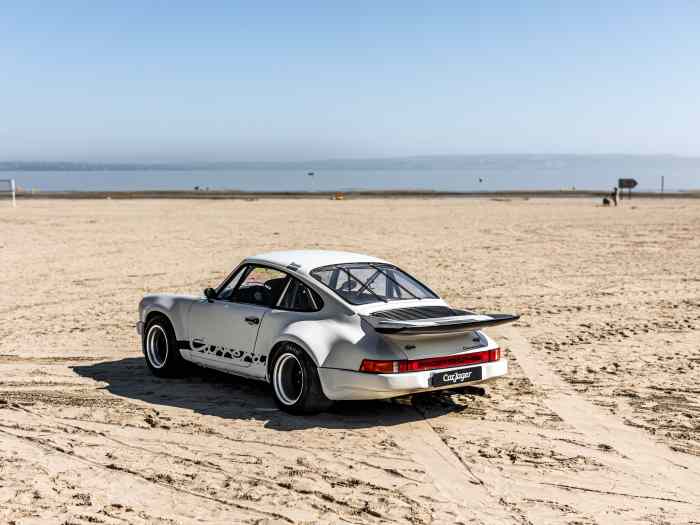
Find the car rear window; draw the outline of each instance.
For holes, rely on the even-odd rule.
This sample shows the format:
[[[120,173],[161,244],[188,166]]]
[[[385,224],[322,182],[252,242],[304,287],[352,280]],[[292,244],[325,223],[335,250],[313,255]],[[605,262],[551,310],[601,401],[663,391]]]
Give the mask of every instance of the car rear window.
[[[317,268],[311,271],[312,276],[351,304],[357,305],[400,300],[437,298],[436,294],[427,287],[395,266],[375,263],[354,263],[328,266]]]

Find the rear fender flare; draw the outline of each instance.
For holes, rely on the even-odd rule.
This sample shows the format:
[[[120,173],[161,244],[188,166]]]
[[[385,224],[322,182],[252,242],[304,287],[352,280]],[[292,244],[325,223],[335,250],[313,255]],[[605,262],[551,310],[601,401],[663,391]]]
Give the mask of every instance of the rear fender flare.
[[[290,343],[302,349],[311,359],[318,368],[319,362],[317,357],[304,340],[293,334],[283,334],[276,339],[269,352],[267,357],[265,378],[267,382],[270,382],[271,370],[272,363],[277,352],[282,348],[284,344]]]

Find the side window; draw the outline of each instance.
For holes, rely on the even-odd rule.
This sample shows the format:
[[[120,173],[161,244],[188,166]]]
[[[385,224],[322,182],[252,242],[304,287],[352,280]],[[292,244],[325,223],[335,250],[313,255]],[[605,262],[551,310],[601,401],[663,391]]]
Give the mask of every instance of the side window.
[[[241,279],[246,273],[248,269],[248,266],[243,266],[231,279],[217,295],[217,299],[228,301],[230,301],[233,292]]]
[[[318,294],[296,279],[292,279],[286,292],[279,303],[279,307],[283,309],[290,310],[308,312],[312,312],[320,310],[323,305],[322,300]]]
[[[277,303],[282,292],[289,277],[283,272],[274,269],[261,266],[249,266],[247,271],[243,276],[238,285],[232,292],[229,301],[272,307]]]

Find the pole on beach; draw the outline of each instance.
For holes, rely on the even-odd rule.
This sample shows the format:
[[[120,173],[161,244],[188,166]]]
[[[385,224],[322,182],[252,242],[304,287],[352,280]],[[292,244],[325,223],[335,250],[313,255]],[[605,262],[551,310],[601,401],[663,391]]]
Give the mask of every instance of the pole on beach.
[[[661,192],[663,195],[664,191],[664,178],[665,178],[662,174],[661,179]]]
[[[15,179],[0,179],[0,183],[5,183],[7,188],[9,185],[9,190],[5,189],[1,193],[10,193],[11,197],[11,205],[14,209],[16,206],[16,186]]]

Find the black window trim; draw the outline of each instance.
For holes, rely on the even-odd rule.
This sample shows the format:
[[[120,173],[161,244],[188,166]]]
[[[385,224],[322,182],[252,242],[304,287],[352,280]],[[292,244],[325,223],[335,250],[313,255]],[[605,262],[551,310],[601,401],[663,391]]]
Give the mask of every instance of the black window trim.
[[[282,269],[268,264],[252,262],[243,262],[236,267],[224,280],[216,289],[216,295],[215,300],[234,304],[242,304],[256,306],[273,310],[287,311],[301,313],[315,313],[321,311],[325,305],[323,300],[313,287]],[[253,269],[258,267],[278,271],[286,276],[286,282],[278,300],[274,306],[267,306],[254,303],[240,302],[219,298],[219,295],[242,270],[243,274],[231,293],[233,295],[244,281]],[[295,279],[310,290],[312,300],[316,309],[311,311],[307,311],[281,307],[281,302],[288,290],[293,279]],[[320,306],[317,302],[317,297],[320,301]]]
[[[276,309],[282,309],[281,304],[286,294],[287,294],[293,279],[292,277],[288,275],[288,277],[284,287],[276,303],[275,308]]]
[[[315,313],[321,311],[324,306],[323,300],[318,293],[313,288],[313,287],[299,279],[291,275],[288,275],[289,277],[288,281],[277,303],[273,309],[301,313]],[[308,289],[310,292],[310,297],[315,309],[313,310],[300,310],[292,308],[285,308],[281,306],[282,301],[287,293],[293,281],[297,282]],[[320,301],[320,306],[317,302]]]
[[[219,285],[215,290],[216,294],[214,299],[224,301],[224,299],[219,299],[220,294],[237,275],[240,271],[247,272],[247,269],[250,265],[250,263],[244,262],[234,268],[234,270],[228,274],[228,275]]]

